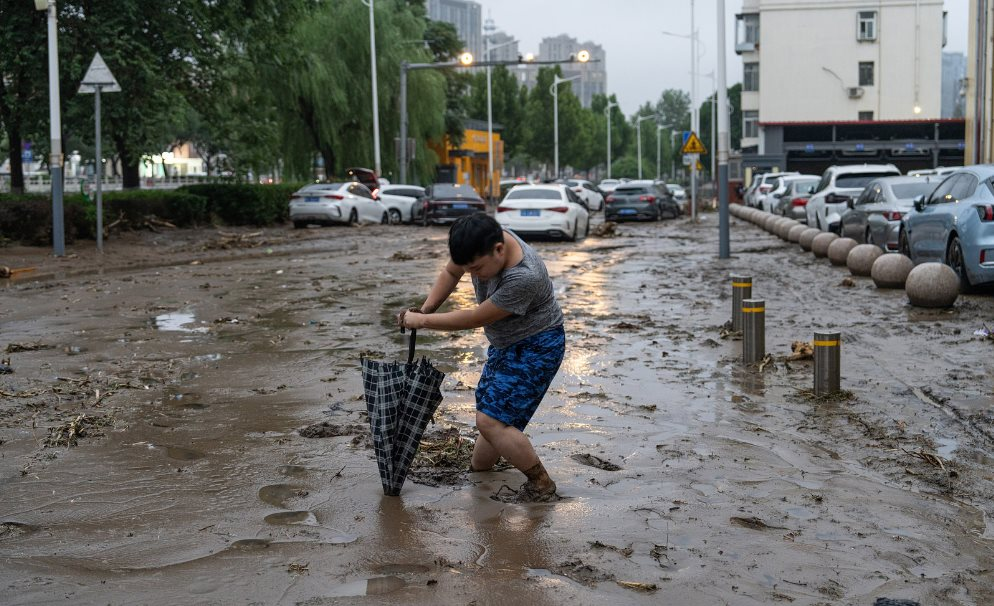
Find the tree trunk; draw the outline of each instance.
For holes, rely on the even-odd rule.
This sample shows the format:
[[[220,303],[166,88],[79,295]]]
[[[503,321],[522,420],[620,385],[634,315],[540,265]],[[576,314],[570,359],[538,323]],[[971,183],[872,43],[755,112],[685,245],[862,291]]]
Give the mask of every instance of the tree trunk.
[[[140,157],[133,157],[129,150],[126,149],[126,145],[123,139],[119,137],[114,137],[114,141],[120,161],[122,172],[122,189],[140,189],[140,184],[139,167]]]
[[[11,194],[23,194],[25,190],[23,167],[21,152],[22,141],[21,141],[19,125],[13,122],[9,122],[7,126],[7,131],[10,154]]]

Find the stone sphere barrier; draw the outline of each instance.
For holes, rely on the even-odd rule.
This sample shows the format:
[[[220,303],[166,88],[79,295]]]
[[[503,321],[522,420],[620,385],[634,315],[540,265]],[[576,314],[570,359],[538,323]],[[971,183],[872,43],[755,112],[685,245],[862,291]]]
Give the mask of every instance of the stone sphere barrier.
[[[852,275],[859,276],[870,276],[871,269],[873,264],[883,253],[882,249],[872,244],[862,244],[853,248],[849,253],[846,264]]]
[[[811,250],[817,258],[822,258],[827,257],[829,247],[835,240],[839,239],[839,235],[829,232],[823,232],[813,238],[811,246]]]
[[[814,238],[822,233],[820,230],[813,228],[808,228],[800,234],[798,242],[801,248],[805,251],[811,251],[812,243]]]
[[[905,290],[912,305],[917,307],[936,308],[942,308],[951,307],[955,302],[959,294],[960,277],[948,266],[941,263],[924,263],[913,268],[908,275],[905,284]]]
[[[827,253],[827,255],[832,265],[837,266],[846,266],[848,254],[859,243],[855,240],[850,238],[840,238],[830,243]]]
[[[914,267],[913,263],[908,257],[898,253],[887,253],[878,257],[873,263],[871,270],[871,277],[876,287],[883,289],[897,289],[904,288],[908,275]]]
[[[788,236],[788,241],[797,243],[802,233],[808,229],[806,225],[800,224],[796,224],[789,229]]]

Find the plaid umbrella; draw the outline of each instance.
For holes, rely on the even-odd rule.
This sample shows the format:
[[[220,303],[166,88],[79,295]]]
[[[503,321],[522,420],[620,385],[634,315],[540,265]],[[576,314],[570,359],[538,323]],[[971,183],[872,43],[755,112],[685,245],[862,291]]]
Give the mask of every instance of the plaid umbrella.
[[[408,361],[404,364],[397,362],[380,362],[365,358],[361,359],[364,389],[370,426],[384,493],[389,496],[399,495],[427,425],[442,400],[440,386],[445,374],[439,371],[423,356],[418,362],[414,360],[416,331],[411,330]]]

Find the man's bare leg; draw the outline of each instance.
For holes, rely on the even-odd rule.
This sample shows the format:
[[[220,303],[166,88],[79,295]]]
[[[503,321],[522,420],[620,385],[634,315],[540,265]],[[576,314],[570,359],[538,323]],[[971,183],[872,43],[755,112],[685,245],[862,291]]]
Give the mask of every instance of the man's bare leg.
[[[544,492],[555,491],[555,484],[549,476],[526,436],[518,429],[493,418],[481,412],[477,412],[476,423],[481,435],[475,446],[471,465],[475,470],[488,469],[498,460],[493,455],[503,456],[508,462],[525,475],[535,491]]]

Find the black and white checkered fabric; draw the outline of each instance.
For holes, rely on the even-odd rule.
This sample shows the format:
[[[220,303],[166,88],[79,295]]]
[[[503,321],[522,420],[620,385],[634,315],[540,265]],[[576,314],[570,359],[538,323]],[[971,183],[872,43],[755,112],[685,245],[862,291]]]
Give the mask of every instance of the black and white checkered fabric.
[[[374,361],[366,358],[361,359],[364,389],[370,426],[382,484],[385,495],[398,496],[402,487],[426,427],[443,399],[439,388],[445,375],[433,367],[427,359],[423,357],[418,361],[406,363]]]

